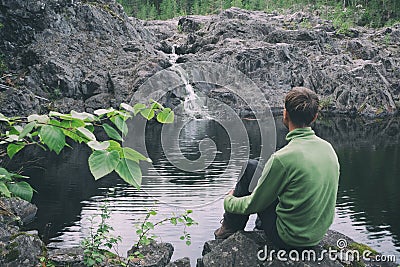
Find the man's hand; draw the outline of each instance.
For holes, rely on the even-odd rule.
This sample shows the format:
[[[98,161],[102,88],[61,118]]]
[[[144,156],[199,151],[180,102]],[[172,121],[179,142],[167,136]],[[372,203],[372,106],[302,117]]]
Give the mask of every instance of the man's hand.
[[[234,193],[234,189],[233,189],[229,191],[227,195],[233,195]]]

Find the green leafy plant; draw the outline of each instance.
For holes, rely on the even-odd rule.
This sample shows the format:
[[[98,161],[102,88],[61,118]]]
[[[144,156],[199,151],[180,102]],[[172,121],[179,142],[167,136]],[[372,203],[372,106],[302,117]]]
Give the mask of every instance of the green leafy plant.
[[[55,265],[52,261],[47,258],[47,256],[42,256],[39,258],[40,266],[45,267],[55,267]]]
[[[107,259],[111,258],[117,262],[124,262],[120,256],[119,256],[117,247],[119,242],[121,242],[121,237],[119,236],[115,237],[110,233],[114,230],[112,226],[109,225],[107,221],[110,217],[110,212],[107,205],[101,205],[101,215],[95,215],[90,218],[90,234],[88,237],[84,238],[81,244],[84,251],[84,264],[87,266],[98,266],[102,263]],[[101,220],[95,231],[95,219],[99,217]],[[113,248],[116,254],[109,252]]]
[[[27,117],[7,117],[0,113],[0,149],[6,150],[7,155],[11,159],[20,151],[27,146],[36,145],[45,150],[54,151],[57,155],[66,147],[70,147],[70,143],[84,143],[93,150],[88,159],[89,169],[96,180],[101,178],[115,171],[125,182],[140,189],[142,177],[139,161],[152,161],[132,148],[124,147],[120,144],[128,134],[127,120],[139,114],[148,120],[155,118],[161,123],[172,123],[174,119],[174,112],[169,108],[165,108],[159,103],[153,100],[147,105],[140,103],[131,106],[122,102],[119,109],[112,108],[95,110],[93,114],[85,112],[72,111],[67,114],[52,111],[45,115],[32,114]],[[8,197],[17,196],[29,201],[32,199],[33,190],[28,183],[18,180],[29,178],[21,175],[11,173],[1,167],[0,172],[0,195]],[[98,141],[95,132],[95,128],[102,128],[110,139],[103,141]]]
[[[107,205],[107,204],[101,206],[101,211],[100,215],[93,215],[90,219],[90,235],[82,240],[81,245],[84,250],[84,264],[87,266],[101,266],[105,262],[112,262],[121,266],[128,266],[131,260],[144,258],[144,256],[140,251],[141,248],[150,244],[156,240],[157,236],[150,233],[154,228],[169,221],[172,225],[176,225],[180,224],[184,226],[183,232],[179,239],[186,241],[185,242],[188,247],[191,243],[191,236],[186,230],[187,227],[197,224],[190,216],[193,210],[187,210],[183,213],[178,215],[173,214],[172,216],[164,218],[154,223],[150,222],[150,217],[158,214],[155,210],[149,210],[142,222],[136,225],[137,228],[136,233],[138,237],[138,240],[134,246],[134,252],[126,258],[121,257],[118,252],[118,245],[123,239],[119,236],[115,236],[110,233],[115,229],[107,222],[111,214]],[[100,221],[97,226],[95,221],[100,217]]]
[[[129,255],[128,260],[131,260],[137,258],[144,258],[140,251],[140,247],[146,246],[153,242],[157,239],[157,236],[151,233],[154,228],[158,226],[168,222],[173,225],[183,225],[183,232],[179,239],[185,241],[186,245],[191,245],[191,235],[187,232],[186,228],[198,224],[198,223],[191,218],[190,215],[194,211],[190,210],[187,210],[183,213],[178,215],[174,214],[172,216],[161,219],[156,222],[151,222],[150,218],[157,215],[157,211],[153,210],[149,210],[146,215],[144,219],[141,223],[136,225],[136,232],[138,239],[134,247],[134,251],[132,255]]]
[[[28,183],[24,181],[20,181],[20,180],[29,178],[29,177],[14,173],[9,172],[5,169],[0,167],[0,195],[2,195],[6,197],[10,197],[13,195],[29,201],[32,197],[33,193],[33,189],[32,188]]]

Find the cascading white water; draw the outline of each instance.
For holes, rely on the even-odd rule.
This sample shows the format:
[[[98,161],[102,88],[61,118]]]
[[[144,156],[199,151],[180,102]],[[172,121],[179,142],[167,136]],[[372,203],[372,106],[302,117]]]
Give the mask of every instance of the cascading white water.
[[[186,114],[193,118],[210,118],[207,112],[207,109],[204,102],[195,92],[193,87],[190,82],[188,75],[183,68],[176,64],[176,59],[177,61],[178,56],[175,51],[175,46],[172,46],[172,53],[170,57],[170,63],[172,64],[171,69],[175,71],[180,77],[184,84],[187,95],[184,101],[184,110]]]

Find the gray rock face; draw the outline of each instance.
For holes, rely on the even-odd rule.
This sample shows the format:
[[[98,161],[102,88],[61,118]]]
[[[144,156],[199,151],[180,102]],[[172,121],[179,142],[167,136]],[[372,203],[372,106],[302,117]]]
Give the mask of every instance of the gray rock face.
[[[18,87],[18,91],[0,88],[0,112],[10,115],[53,110],[68,111],[72,109],[92,111],[101,107],[117,106],[122,102],[129,102],[133,94],[147,78],[172,64],[168,61],[175,45],[178,57],[176,63],[206,61],[212,61],[238,69],[247,75],[265,94],[270,106],[275,110],[282,108],[282,97],[292,86],[306,86],[320,94],[324,110],[332,112],[360,114],[372,117],[390,115],[396,113],[400,104],[400,51],[399,47],[400,25],[374,30],[359,27],[339,35],[330,21],[323,20],[311,14],[299,12],[287,15],[269,14],[232,8],[212,16],[191,16],[165,21],[143,22],[126,16],[120,5],[113,0],[80,1],[64,0],[48,1],[0,0],[0,23],[4,25],[0,30],[0,53],[4,55],[8,70],[6,78],[1,78],[0,84]],[[217,86],[208,86],[206,93],[209,97],[224,98],[235,109],[245,110],[239,101],[232,101],[232,96],[225,92],[221,95]],[[34,95],[50,100],[45,101]]]
[[[37,235],[33,235],[26,233],[21,232],[14,236],[11,236],[8,242],[0,242],[0,265],[6,267],[36,266],[39,262],[39,258],[43,253],[44,244]]]
[[[0,210],[2,211],[0,214],[0,223],[7,224],[15,221],[19,221],[24,224],[31,222],[34,218],[36,214],[37,210],[36,206],[26,201],[19,198],[6,198],[2,197],[0,200]]]
[[[166,267],[188,267],[192,266],[190,264],[190,259],[187,257],[183,257],[185,258],[175,260],[174,262],[170,262]]]
[[[79,267],[84,267],[83,258],[84,253],[82,248],[78,247],[74,247],[70,248],[63,248],[59,249],[51,250],[48,251],[48,259],[52,262],[57,266]]]
[[[43,253],[44,244],[37,235],[37,231],[27,232],[20,232],[19,227],[12,225],[18,222],[27,223],[31,221],[35,215],[37,210],[36,206],[26,201],[16,198],[0,198],[0,266],[11,267],[34,266],[39,262],[39,258]]]
[[[168,63],[158,51],[153,49],[153,44],[157,42],[154,36],[144,29],[140,21],[127,17],[120,5],[113,0],[83,1],[61,0],[49,1],[1,0],[0,5],[0,22],[4,25],[0,30],[0,52],[6,56],[6,61],[12,75],[8,83],[24,88],[29,88],[34,94],[53,100],[65,98],[72,99],[73,105],[68,109],[91,110],[101,107],[114,106],[123,101],[127,102],[134,89],[148,76],[165,67]],[[15,99],[21,103],[22,107],[7,106],[10,112],[27,109],[37,111],[29,106],[30,100]],[[60,109],[64,109],[63,101],[56,101],[52,109],[57,109],[57,105],[61,104]]]
[[[400,80],[400,52],[398,39],[400,26],[378,30],[362,28],[351,29],[347,35],[337,34],[331,22],[323,20],[310,14],[300,12],[288,15],[268,14],[262,12],[248,11],[232,8],[212,16],[191,16],[165,22],[147,22],[146,28],[155,32],[163,45],[161,50],[168,53],[168,46],[176,45],[176,53],[180,55],[176,62],[212,61],[237,68],[253,80],[265,93],[271,108],[282,108],[283,98],[286,92],[293,86],[306,86],[320,94],[324,110],[340,113],[357,113],[373,117],[394,114],[399,106]],[[171,22],[176,23],[175,32],[171,32]]]
[[[169,263],[172,256],[174,250],[173,246],[169,243],[154,243],[154,242],[149,245],[141,248],[140,247],[139,251],[144,257],[135,261],[131,261],[129,266],[155,267],[164,267]],[[133,248],[126,253],[129,255],[133,254],[137,249]]]
[[[263,231],[247,232],[239,231],[234,234],[225,240],[214,240],[206,242],[203,249],[202,258],[198,259],[197,264],[198,267],[228,266],[255,266],[310,266],[329,266],[333,267],[354,266],[397,266],[393,263],[382,263],[376,264],[362,259],[362,252],[360,248],[357,250],[360,256],[357,261],[357,253],[353,254],[353,251],[357,243],[348,237],[335,231],[329,230],[320,244],[312,249],[313,252],[297,252],[300,254],[295,254],[295,252],[288,252],[284,255],[277,256],[278,249],[267,239]],[[341,250],[338,246],[338,239],[347,244]],[[322,251],[332,251],[332,254],[327,253]],[[344,255],[353,255],[353,258]],[[370,257],[374,260],[374,255]]]
[[[183,267],[190,266],[190,260],[187,258],[181,259],[171,263],[170,262],[171,257],[173,253],[174,249],[171,244],[167,243],[153,243],[149,245],[144,247],[139,250],[145,258],[141,259],[137,258],[129,261],[129,266],[152,267],[161,267],[170,266]],[[78,247],[74,247],[70,248],[66,248],[51,250],[48,251],[48,259],[52,262],[57,266],[80,267],[84,267],[84,253],[82,248]],[[100,266],[122,266],[116,261],[109,260],[98,265]],[[128,251],[128,255],[132,254],[136,250],[132,249]],[[128,260],[124,258],[121,259],[125,262],[128,262]]]

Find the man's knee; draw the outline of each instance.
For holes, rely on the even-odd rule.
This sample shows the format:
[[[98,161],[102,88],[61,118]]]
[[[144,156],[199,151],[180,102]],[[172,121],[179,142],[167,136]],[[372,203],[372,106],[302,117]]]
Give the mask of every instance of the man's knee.
[[[242,173],[236,185],[235,190],[235,196],[243,196],[251,194],[249,189],[253,179],[256,170],[258,165],[258,161],[253,159],[249,159],[247,163],[246,167]]]

